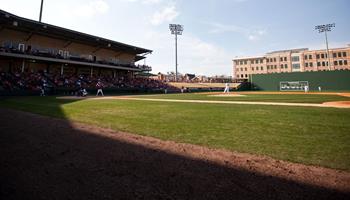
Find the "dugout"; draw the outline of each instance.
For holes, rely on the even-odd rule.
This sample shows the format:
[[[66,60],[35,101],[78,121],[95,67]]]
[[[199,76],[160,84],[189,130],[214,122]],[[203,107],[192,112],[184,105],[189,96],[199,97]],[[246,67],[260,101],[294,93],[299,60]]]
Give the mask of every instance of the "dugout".
[[[350,70],[338,70],[336,71],[328,71],[306,72],[283,73],[267,74],[256,74],[251,76],[252,89],[256,90],[271,91],[303,91],[305,86],[308,85],[310,91],[318,91],[319,87],[321,87],[322,91],[350,91]]]

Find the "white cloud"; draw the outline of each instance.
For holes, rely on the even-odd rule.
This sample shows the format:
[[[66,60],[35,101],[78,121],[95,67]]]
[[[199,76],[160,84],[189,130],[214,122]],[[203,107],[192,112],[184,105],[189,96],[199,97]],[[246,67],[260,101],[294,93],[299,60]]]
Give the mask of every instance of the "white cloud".
[[[125,1],[134,3],[134,2],[146,4],[158,4],[162,2],[164,0],[123,0]]]
[[[197,75],[221,75],[223,74],[228,75],[232,74],[232,62],[233,54],[222,48],[212,43],[203,40],[189,33],[187,33],[178,38],[178,71],[182,73],[193,73]],[[166,72],[175,70],[174,64],[175,60],[174,53],[175,49],[174,44],[174,36],[169,34],[167,31],[161,32],[157,31],[153,31],[146,34],[145,41],[148,41],[144,45],[154,50],[154,54],[150,55],[146,62],[152,62],[153,71],[154,73],[161,72],[166,73]]]
[[[94,0],[89,2],[85,5],[80,6],[82,7],[77,7],[74,11],[73,13],[78,16],[85,17],[90,17],[94,16],[98,14],[103,14],[107,13],[109,9],[109,5],[103,0]]]
[[[260,38],[266,34],[266,30],[257,30],[253,31],[253,32],[249,34],[248,39],[251,41],[256,41],[262,39]]]
[[[151,24],[154,25],[159,25],[165,22],[170,22],[174,20],[179,14],[179,13],[174,5],[171,5],[164,8],[160,11],[155,12],[151,19]]]
[[[261,39],[261,37],[267,34],[267,30],[265,29],[257,29],[249,28],[233,25],[228,25],[217,23],[206,23],[212,26],[211,30],[209,30],[209,33],[216,34],[224,33],[229,32],[239,33],[240,34],[247,38],[248,40],[252,41],[256,41]]]
[[[162,0],[143,0],[142,2],[146,4],[158,4],[162,2]]]

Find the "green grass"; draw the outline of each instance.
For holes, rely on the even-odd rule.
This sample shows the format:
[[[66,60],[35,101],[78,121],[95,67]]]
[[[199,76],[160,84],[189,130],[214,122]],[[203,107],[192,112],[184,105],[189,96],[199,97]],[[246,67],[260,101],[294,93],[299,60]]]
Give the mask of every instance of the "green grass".
[[[134,97],[143,98],[169,99],[193,100],[204,100],[227,101],[239,101],[274,102],[278,102],[301,103],[320,103],[332,101],[350,101],[349,97],[340,96],[336,95],[318,95],[314,94],[310,95],[300,94],[243,94],[246,96],[230,97],[219,97],[211,96],[207,94],[199,93],[185,93],[183,94],[178,94],[156,95],[139,95]]]
[[[83,100],[79,101],[67,100],[58,100],[53,97],[23,97],[19,98],[2,99],[0,103],[1,107],[13,108],[45,115],[62,118],[133,133],[150,136],[166,140],[196,144],[210,147],[269,156],[278,159],[339,169],[350,171],[350,109],[299,107],[275,106],[241,105],[209,104],[158,102],[121,100]]]

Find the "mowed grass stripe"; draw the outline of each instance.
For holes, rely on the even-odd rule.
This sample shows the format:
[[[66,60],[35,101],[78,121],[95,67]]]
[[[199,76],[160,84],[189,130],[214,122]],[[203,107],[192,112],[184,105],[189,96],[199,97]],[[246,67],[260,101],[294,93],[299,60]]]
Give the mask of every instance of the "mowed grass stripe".
[[[150,136],[166,140],[196,144],[210,147],[227,149],[233,151],[250,153],[270,156],[274,158],[296,162],[346,170],[350,171],[350,109],[274,106],[238,105],[159,102],[153,102],[118,100],[84,100],[80,101],[68,100],[60,100],[50,97],[41,98],[37,97],[9,99],[1,101],[0,106],[9,107],[51,116],[64,118],[71,120],[138,134]]]

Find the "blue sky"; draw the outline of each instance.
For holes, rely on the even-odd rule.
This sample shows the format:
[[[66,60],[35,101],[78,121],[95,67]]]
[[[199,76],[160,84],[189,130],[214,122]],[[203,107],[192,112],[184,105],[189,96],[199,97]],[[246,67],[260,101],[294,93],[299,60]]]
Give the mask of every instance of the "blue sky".
[[[330,47],[343,47],[350,43],[350,0],[344,0],[58,0],[45,0],[43,18],[43,22],[52,24],[130,44],[154,50],[153,54],[146,59],[146,64],[151,65],[154,73],[174,71],[174,38],[170,33],[168,27],[169,23],[176,23],[183,24],[185,29],[183,35],[179,37],[179,71],[183,73],[192,73],[206,75],[232,75],[232,59],[237,56],[246,56],[261,55],[269,51],[303,47],[314,49],[325,48],[324,35],[316,33],[314,26],[319,24],[336,23],[336,27],[329,35]],[[40,6],[40,0],[0,0],[0,8],[20,16],[37,20]]]

